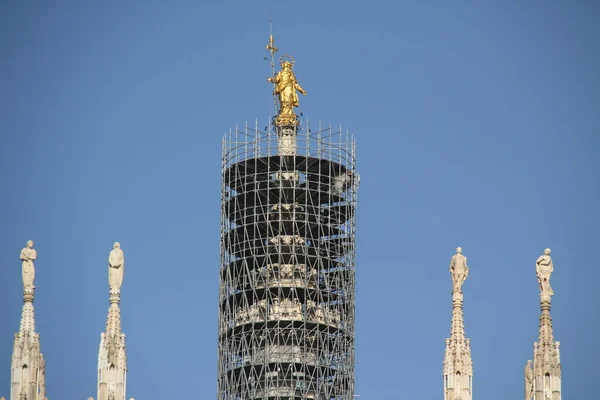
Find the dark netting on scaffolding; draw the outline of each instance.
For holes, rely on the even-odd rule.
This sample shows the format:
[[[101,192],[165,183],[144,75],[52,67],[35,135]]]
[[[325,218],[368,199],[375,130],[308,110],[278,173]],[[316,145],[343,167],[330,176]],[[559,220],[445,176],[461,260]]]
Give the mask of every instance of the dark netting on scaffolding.
[[[224,138],[221,210],[221,254],[219,316],[218,400],[261,399],[353,399],[354,389],[355,279],[355,215],[358,178],[355,169],[355,147],[353,138],[348,133],[318,126],[313,133],[307,128],[286,136],[280,127],[279,133],[248,128],[232,131]]]

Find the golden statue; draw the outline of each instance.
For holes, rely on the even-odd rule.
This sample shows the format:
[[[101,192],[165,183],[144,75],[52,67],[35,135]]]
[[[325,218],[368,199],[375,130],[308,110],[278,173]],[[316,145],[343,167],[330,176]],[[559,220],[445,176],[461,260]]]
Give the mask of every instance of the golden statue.
[[[278,96],[280,107],[276,120],[277,126],[293,126],[297,125],[297,118],[293,111],[294,107],[299,107],[299,101],[297,91],[301,92],[305,96],[306,92],[299,84],[292,69],[293,69],[294,61],[292,57],[285,55],[280,58],[281,70],[273,77],[266,79],[275,85],[274,94]],[[272,42],[269,44],[272,46]]]

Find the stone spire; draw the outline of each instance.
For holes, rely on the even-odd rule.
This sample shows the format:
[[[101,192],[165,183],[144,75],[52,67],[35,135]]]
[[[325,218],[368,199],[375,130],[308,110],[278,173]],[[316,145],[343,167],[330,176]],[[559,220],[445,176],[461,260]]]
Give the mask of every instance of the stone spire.
[[[452,295],[453,303],[453,307],[450,338],[446,339],[446,344],[445,357],[443,367],[444,389],[444,400],[472,400],[472,378],[473,374],[471,353],[470,346],[470,340],[465,338],[465,334],[463,314],[463,299],[462,286],[464,282],[468,277],[469,269],[467,265],[467,259],[462,253],[462,247],[457,247],[457,253],[451,258],[450,269],[453,285]]]
[[[40,350],[40,335],[35,331],[34,300],[35,288],[34,284],[35,272],[34,262],[37,257],[37,253],[33,246],[33,241],[30,240],[21,252],[23,283],[23,307],[19,331],[15,335],[11,368],[11,400],[46,400],[45,379],[45,361]]]
[[[561,374],[560,351],[560,343],[554,340],[551,313],[551,298],[554,294],[550,284],[550,278],[553,271],[553,265],[550,249],[545,249],[544,254],[536,260],[536,271],[540,288],[540,296],[541,312],[539,326],[539,336],[538,341],[534,343],[533,365],[530,359],[525,368],[525,400],[561,400]]]
[[[109,300],[110,304],[107,318],[106,329],[101,335],[98,365],[98,400],[125,400],[126,396],[126,382],[127,364],[125,340],[125,334],[123,334],[121,328],[120,305],[120,288],[123,280],[124,264],[124,255],[117,241],[109,256]]]

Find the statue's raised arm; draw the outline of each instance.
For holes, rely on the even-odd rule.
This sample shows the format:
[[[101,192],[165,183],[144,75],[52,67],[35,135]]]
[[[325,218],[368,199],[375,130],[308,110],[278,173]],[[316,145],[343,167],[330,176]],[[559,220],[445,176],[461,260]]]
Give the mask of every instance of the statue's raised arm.
[[[109,285],[111,293],[119,293],[123,281],[124,271],[124,254],[119,242],[115,242],[112,251],[110,252],[108,261],[109,263]]]

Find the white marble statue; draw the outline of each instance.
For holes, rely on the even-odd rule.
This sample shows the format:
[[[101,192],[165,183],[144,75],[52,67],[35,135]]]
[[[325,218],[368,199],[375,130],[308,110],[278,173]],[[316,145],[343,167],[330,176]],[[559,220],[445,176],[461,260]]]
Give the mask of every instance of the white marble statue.
[[[285,279],[289,279],[292,275],[292,265],[290,264],[280,264],[279,268],[281,278]]]
[[[109,256],[109,283],[110,291],[114,293],[119,293],[123,281],[124,271],[124,254],[121,248],[119,242],[115,242],[114,247]]]
[[[35,249],[33,249],[34,242],[32,240],[28,240],[26,246],[26,247],[21,250],[20,257],[22,261],[22,274],[23,284],[25,289],[33,289],[36,287],[34,286],[35,272],[34,261],[37,257],[37,253]]]
[[[462,248],[457,246],[456,254],[452,256],[450,265],[449,269],[451,273],[453,284],[453,292],[462,292],[462,286],[464,282],[468,277],[469,269],[467,265],[467,259],[462,253]]]
[[[248,316],[248,311],[247,309],[242,307],[238,311],[238,319],[240,323],[243,323],[247,321],[249,314]]]
[[[532,361],[528,359],[525,369],[524,373],[525,377],[525,400],[532,400],[533,394],[533,380]]]
[[[257,304],[252,304],[250,307],[250,313],[249,311],[250,317],[250,321],[253,322],[258,322],[259,318],[259,310]]]
[[[538,280],[540,287],[540,291],[541,295],[545,295],[552,296],[554,293],[550,285],[550,281],[551,275],[553,271],[553,264],[551,256],[551,249],[546,248],[543,255],[539,257],[536,261],[536,272]]]
[[[347,171],[346,173],[335,177],[333,181],[334,181],[331,191],[334,194],[339,196],[348,189],[351,184],[353,180],[353,174],[351,171]]]
[[[270,319],[279,319],[280,310],[280,306],[279,301],[277,298],[273,300],[270,316],[269,314]]]
[[[45,360],[41,357],[40,362],[38,376],[38,382],[39,398],[41,399],[45,399],[46,397],[45,374],[45,365],[46,367]]]
[[[320,304],[318,305],[317,306],[315,312],[315,317],[317,321],[317,322],[324,323],[325,321],[325,316],[323,308]]]
[[[296,299],[294,299],[292,313],[292,319],[296,320],[297,319],[301,319],[302,313],[302,307],[298,300]]]

